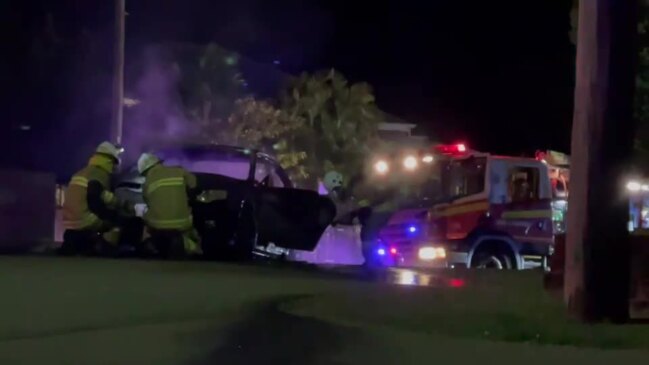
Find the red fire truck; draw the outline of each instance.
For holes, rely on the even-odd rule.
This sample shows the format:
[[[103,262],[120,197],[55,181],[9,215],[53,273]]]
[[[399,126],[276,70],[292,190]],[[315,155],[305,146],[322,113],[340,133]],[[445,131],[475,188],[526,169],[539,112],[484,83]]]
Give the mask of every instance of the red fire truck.
[[[553,249],[554,235],[563,229],[562,223],[566,207],[568,170],[566,166],[553,165],[546,159],[552,155],[537,153],[536,158],[501,156],[469,150],[464,144],[436,146],[433,154],[428,153],[418,157],[430,161],[433,155],[435,162],[431,165],[431,176],[435,176],[437,193],[427,205],[396,212],[380,232],[376,252],[382,262],[389,266],[424,267],[449,267],[462,266],[473,268],[521,269],[545,265]]]

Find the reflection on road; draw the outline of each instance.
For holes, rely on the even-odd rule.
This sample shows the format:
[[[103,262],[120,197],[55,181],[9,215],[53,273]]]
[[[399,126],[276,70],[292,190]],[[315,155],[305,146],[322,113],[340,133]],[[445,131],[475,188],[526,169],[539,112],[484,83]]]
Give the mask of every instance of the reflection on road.
[[[450,273],[436,272],[436,273],[411,270],[407,269],[391,268],[386,271],[385,281],[399,285],[414,286],[448,287],[457,288],[465,287],[466,283],[464,279],[453,277]]]

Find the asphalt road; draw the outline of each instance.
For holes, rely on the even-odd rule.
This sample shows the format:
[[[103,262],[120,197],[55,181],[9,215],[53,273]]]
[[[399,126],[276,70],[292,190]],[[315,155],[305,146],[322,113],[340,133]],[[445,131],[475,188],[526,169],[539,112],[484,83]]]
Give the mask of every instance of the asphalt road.
[[[431,288],[412,288],[413,284],[460,286],[465,284],[445,274],[438,278],[407,271],[394,273],[382,272],[372,276],[362,274],[357,270],[316,270],[279,267],[244,266],[205,262],[173,262],[43,257],[0,257],[0,364],[139,364],[285,364],[428,364],[432,362],[460,364],[480,362],[537,364],[586,362],[590,364],[631,363],[645,359],[646,353],[571,349],[455,339],[382,327],[362,326],[317,314],[309,303],[321,303],[320,298],[352,298],[360,304],[348,311],[362,311],[382,305],[381,295],[391,296],[394,304],[414,290],[426,290]],[[385,281],[406,284],[399,287]],[[353,297],[359,293],[372,295]]]

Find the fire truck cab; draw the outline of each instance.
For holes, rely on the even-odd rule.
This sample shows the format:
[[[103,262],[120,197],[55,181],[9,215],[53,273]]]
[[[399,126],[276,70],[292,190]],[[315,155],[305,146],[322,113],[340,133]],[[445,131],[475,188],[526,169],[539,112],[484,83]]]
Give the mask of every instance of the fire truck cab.
[[[412,267],[450,267],[463,266],[472,268],[522,269],[544,265],[553,248],[554,236],[557,226],[553,222],[554,205],[557,200],[557,179],[551,180],[552,167],[543,158],[532,158],[500,156],[468,150],[464,145],[436,146],[435,172],[438,176],[439,192],[427,207],[401,210],[393,214],[386,226],[380,231],[377,252],[385,265]]]

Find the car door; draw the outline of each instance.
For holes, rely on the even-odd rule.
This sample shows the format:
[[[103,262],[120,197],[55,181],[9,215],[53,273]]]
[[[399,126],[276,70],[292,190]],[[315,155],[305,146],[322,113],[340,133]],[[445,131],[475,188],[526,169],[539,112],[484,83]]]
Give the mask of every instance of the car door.
[[[259,238],[259,243],[263,244],[271,242],[283,248],[311,251],[316,247],[323,233],[335,218],[336,210],[334,203],[328,198],[320,195],[315,191],[292,188],[285,171],[275,161],[265,160],[269,171],[268,179],[262,178],[266,183],[258,185],[255,191],[255,214]]]

